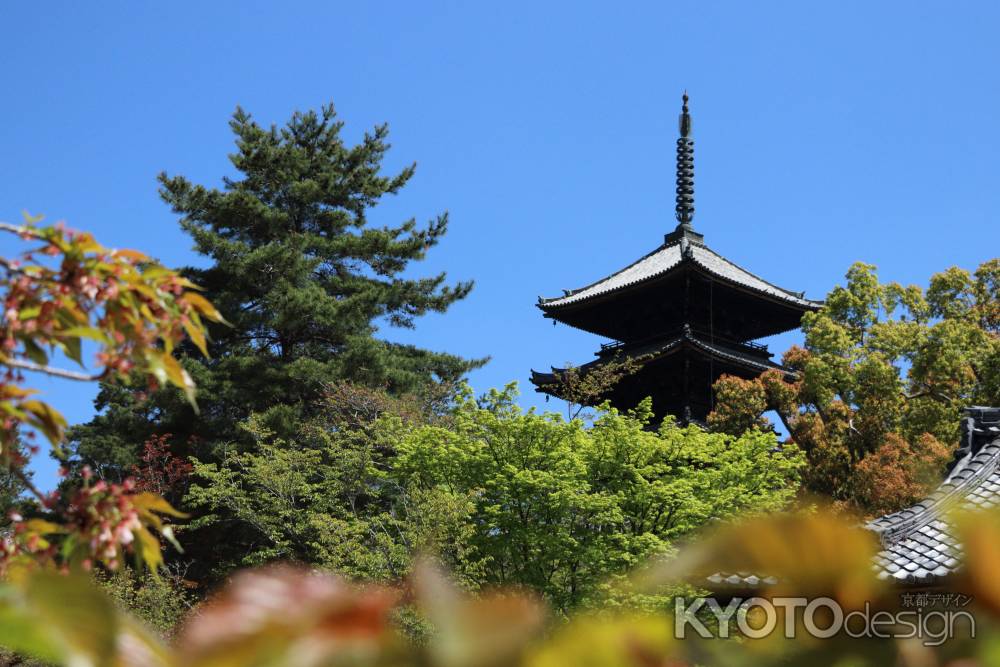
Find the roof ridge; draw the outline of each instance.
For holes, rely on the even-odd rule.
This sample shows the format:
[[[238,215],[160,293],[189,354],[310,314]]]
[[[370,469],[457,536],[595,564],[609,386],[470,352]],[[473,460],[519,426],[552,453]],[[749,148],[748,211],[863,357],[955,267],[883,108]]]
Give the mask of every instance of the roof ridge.
[[[955,469],[953,473],[940,484],[930,496],[915,504],[891,514],[885,515],[869,522],[866,527],[878,535],[883,548],[898,542],[912,532],[940,518],[960,503],[969,487],[976,486],[996,471],[1000,462],[1000,437],[965,456],[964,465]]]

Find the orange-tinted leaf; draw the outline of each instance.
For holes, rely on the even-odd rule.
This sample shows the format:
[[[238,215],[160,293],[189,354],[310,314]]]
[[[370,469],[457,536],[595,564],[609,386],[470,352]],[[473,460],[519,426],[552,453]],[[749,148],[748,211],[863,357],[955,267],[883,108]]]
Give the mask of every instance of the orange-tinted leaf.
[[[994,613],[1000,615],[1000,579],[996,576],[1000,568],[1000,511],[958,513],[955,521],[959,535],[964,547],[966,562],[964,575],[978,603],[984,605]]]
[[[562,667],[571,665],[577,667],[683,667],[688,664],[674,657],[677,647],[672,636],[672,624],[664,618],[648,615],[639,615],[609,618],[584,615],[573,619],[540,647],[536,648],[524,663],[529,667]]]
[[[0,398],[21,398],[38,393],[37,390],[22,388],[12,384],[0,384]],[[2,357],[0,357],[0,361],[2,361]]]
[[[320,665],[335,665],[371,664],[390,642],[389,613],[396,599],[395,595],[383,589],[359,589],[334,576],[286,567],[238,573],[220,595],[209,601],[183,630],[178,643],[180,663],[188,667],[239,667],[264,664],[309,667]]]
[[[655,566],[636,580],[641,590],[655,590],[662,585],[683,580],[697,586],[706,586],[706,577],[719,573],[747,572],[762,577],[775,577],[777,582],[770,591],[776,594],[827,595],[852,608],[874,598],[882,586],[873,574],[871,563],[878,549],[874,535],[860,527],[824,513],[812,515],[790,513],[768,516],[725,527],[683,549],[676,558]]]
[[[118,257],[123,257],[138,262],[148,261],[149,257],[145,254],[136,250],[130,249],[116,249],[113,254]]]

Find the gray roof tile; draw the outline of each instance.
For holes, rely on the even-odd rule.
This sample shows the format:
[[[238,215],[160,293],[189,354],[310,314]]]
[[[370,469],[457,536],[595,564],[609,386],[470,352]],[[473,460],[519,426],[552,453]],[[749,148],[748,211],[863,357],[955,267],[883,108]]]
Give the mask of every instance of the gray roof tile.
[[[867,527],[879,535],[883,549],[873,562],[880,577],[924,584],[949,575],[961,567],[961,546],[946,518],[951,510],[987,508],[1000,504],[1000,440],[989,425],[1000,420],[1000,409],[973,408],[966,412],[971,415],[963,426],[964,444],[952,466],[950,474],[930,497],[908,508],[876,519],[868,523]]]
[[[963,440],[947,477],[930,497],[910,507],[872,520],[865,527],[879,535],[883,548],[871,562],[878,579],[909,585],[927,585],[949,576],[961,567],[962,547],[949,520],[949,512],[955,509],[977,509],[997,506],[1000,502],[1000,425],[1000,408],[970,408],[963,424]],[[736,587],[757,587],[758,577],[741,573],[709,577],[709,582]],[[773,576],[761,580],[765,586],[777,583]]]
[[[685,238],[662,246],[625,268],[607,277],[581,289],[567,291],[565,296],[540,300],[540,306],[546,309],[557,308],[585,301],[590,298],[629,287],[667,273],[687,261],[691,261],[702,269],[724,280],[808,309],[814,309],[822,304],[805,298],[803,294],[786,290],[770,283],[731,262],[700,243],[690,243]],[[681,246],[689,243],[687,251]]]

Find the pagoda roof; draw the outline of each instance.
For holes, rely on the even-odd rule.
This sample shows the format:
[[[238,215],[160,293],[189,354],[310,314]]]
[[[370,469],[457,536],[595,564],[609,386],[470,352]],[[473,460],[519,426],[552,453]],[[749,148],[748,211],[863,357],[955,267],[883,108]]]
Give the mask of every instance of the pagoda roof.
[[[547,312],[585,304],[611,294],[629,291],[685,267],[694,268],[720,281],[803,310],[816,310],[822,306],[822,302],[806,299],[803,292],[793,292],[770,283],[723,257],[699,241],[693,241],[684,235],[671,239],[671,234],[667,242],[632,264],[596,282],[582,288],[568,291],[561,297],[539,299],[538,307]]]
[[[743,368],[754,374],[759,374],[769,370],[779,370],[794,378],[794,373],[786,368],[771,361],[762,355],[762,351],[745,346],[736,346],[705,340],[695,335],[689,328],[685,327],[679,335],[622,350],[622,356],[639,360],[646,364],[668,356],[686,348],[696,350],[705,356]],[[556,384],[567,369],[551,367],[552,373],[545,373],[532,370],[531,381],[540,390],[546,386]],[[578,367],[581,372],[585,373],[590,369],[616,360],[614,356],[605,356]]]

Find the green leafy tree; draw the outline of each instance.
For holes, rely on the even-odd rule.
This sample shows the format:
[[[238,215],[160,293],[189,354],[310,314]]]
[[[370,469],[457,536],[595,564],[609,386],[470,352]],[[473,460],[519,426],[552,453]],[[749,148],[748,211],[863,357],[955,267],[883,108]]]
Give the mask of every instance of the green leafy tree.
[[[763,413],[773,409],[811,462],[804,479],[808,488],[868,514],[891,511],[919,499],[940,478],[941,470],[958,438],[961,409],[970,405],[1000,405],[1000,259],[983,263],[974,273],[955,268],[933,275],[927,288],[880,282],[873,266],[857,263],[848,271],[846,285],[830,291],[824,310],[804,316],[805,346],[789,349],[783,361],[799,373],[799,380],[788,384],[779,373],[769,372],[752,381],[724,376],[716,385],[717,409],[708,419],[715,429],[735,433],[766,422]]]
[[[289,441],[277,440],[256,417],[245,426],[258,442],[252,451],[230,450],[220,462],[198,463],[186,503],[204,513],[190,530],[213,530],[238,523],[243,540],[226,551],[232,560],[219,564],[222,572],[234,567],[286,560],[322,565],[356,578],[393,582],[409,573],[416,555],[431,556],[454,573],[465,588],[522,585],[544,593],[562,612],[584,604],[602,605],[609,600],[608,576],[621,575],[637,563],[670,550],[672,543],[706,524],[746,514],[779,510],[794,496],[803,456],[794,446],[779,448],[773,433],[752,432],[738,438],[667,423],[656,433],[646,428],[651,415],[647,403],[633,416],[602,410],[592,426],[551,413],[522,412],[515,404],[514,386],[476,400],[463,391],[451,411],[431,418],[408,419],[399,407],[368,412],[364,422],[347,423],[343,411],[328,408],[326,422],[314,421]]]
[[[212,327],[209,338],[194,338],[183,364],[200,387],[201,415],[197,415],[173,392],[147,392],[104,384],[96,403],[101,414],[71,432],[78,458],[106,477],[123,476],[137,463],[142,444],[155,434],[171,433],[176,454],[197,453],[203,460],[212,460],[214,449],[246,435],[238,426],[253,413],[267,414],[270,428],[288,434],[322,392],[325,384],[343,379],[400,393],[430,384],[452,382],[482,363],[383,340],[378,335],[382,326],[410,328],[426,312],[442,312],[469,293],[472,283],[447,284],[445,274],[412,278],[411,267],[442,239],[449,219],[444,213],[422,228],[412,219],[394,227],[372,224],[369,213],[385,196],[397,194],[415,173],[413,164],[394,175],[382,175],[382,163],[388,149],[386,125],[378,126],[353,147],[345,143],[332,105],[317,112],[295,113],[284,127],[262,127],[240,108],[230,122],[237,148],[230,158],[238,176],[225,178],[221,189],[198,185],[181,176],[159,175],[161,197],[181,216],[180,225],[193,238],[196,251],[209,260],[209,268],[184,270],[227,315],[231,326]],[[196,346],[208,350],[210,360],[190,354]]]
[[[183,578],[176,572],[165,570],[155,575],[130,567],[124,567],[112,572],[102,570],[94,572],[94,578],[105,594],[113,600],[122,611],[135,615],[163,638],[170,638],[179,628],[183,620],[195,605],[195,598],[191,590],[186,587]]]
[[[680,428],[668,419],[657,432],[647,428],[652,415],[648,401],[626,416],[604,406],[591,428],[579,420],[565,421],[555,413],[522,412],[515,402],[516,392],[513,385],[475,400],[467,393],[460,398],[451,423],[414,429],[400,445],[399,458],[392,474],[401,485],[448,494],[456,505],[468,502],[471,533],[465,562],[449,561],[446,565],[482,586],[526,586],[541,592],[562,612],[587,604],[601,604],[608,576],[624,573],[639,562],[669,551],[674,541],[709,523],[750,513],[776,511],[793,497],[802,456],[794,446],[780,450],[772,433],[751,432],[737,438],[705,432],[696,427]]]

